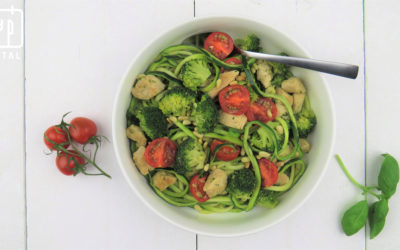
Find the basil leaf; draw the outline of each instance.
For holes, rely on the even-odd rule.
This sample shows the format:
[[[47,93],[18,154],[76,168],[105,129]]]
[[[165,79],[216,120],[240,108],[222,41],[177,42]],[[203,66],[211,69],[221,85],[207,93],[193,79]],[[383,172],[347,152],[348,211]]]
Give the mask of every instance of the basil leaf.
[[[385,220],[389,210],[388,204],[388,200],[384,199],[381,200],[376,202],[371,205],[369,213],[370,234],[370,239],[372,239],[378,235],[382,230],[385,224]]]
[[[362,200],[354,205],[345,212],[344,214],[341,222],[344,233],[348,236],[352,235],[358,232],[366,223],[368,215],[368,204],[366,200]]]
[[[383,154],[384,160],[382,164],[378,178],[378,185],[384,196],[388,199],[395,193],[397,185],[399,181],[399,167],[397,162],[395,158],[388,154]]]

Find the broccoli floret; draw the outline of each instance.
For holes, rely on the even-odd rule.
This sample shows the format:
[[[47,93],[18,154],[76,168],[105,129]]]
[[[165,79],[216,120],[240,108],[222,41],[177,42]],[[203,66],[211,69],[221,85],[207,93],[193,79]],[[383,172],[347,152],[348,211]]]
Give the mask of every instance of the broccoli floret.
[[[196,96],[194,92],[186,88],[182,87],[174,87],[173,89],[167,90],[165,94],[162,98],[159,103],[159,108],[161,109],[162,113],[168,116],[172,115],[179,116],[183,116],[188,115],[192,108],[195,101]]]
[[[289,65],[273,62],[269,62],[267,63],[271,66],[273,74],[273,77],[271,81],[272,86],[279,87],[281,86],[282,81],[288,79],[294,75],[292,73],[289,69]],[[287,56],[288,55],[284,53],[280,53],[280,55],[285,56]]]
[[[256,186],[256,178],[252,170],[248,169],[249,168],[245,168],[233,172],[233,174],[229,176],[227,189],[228,193],[238,200],[242,202],[244,202],[250,198]]]
[[[175,163],[174,166],[174,170],[178,173],[184,175],[188,177],[192,176],[198,172],[204,167],[204,163],[206,159],[206,154],[202,146],[198,141],[190,137],[185,140],[179,145]]]
[[[204,85],[208,79],[211,75],[211,70],[206,59],[195,59],[189,61],[184,64],[182,68],[181,75],[183,83],[184,86],[194,91],[197,91],[197,87]]]
[[[296,119],[298,131],[301,138],[306,138],[311,132],[315,126],[317,122],[315,114],[312,109],[309,100],[308,96],[306,96],[306,97],[303,104],[302,110],[296,115]]]
[[[144,107],[158,107],[158,102],[153,98],[149,100],[141,100],[133,96],[131,96],[131,100],[126,114],[127,124],[128,127],[132,124],[138,125],[139,123],[138,115],[140,110]]]
[[[236,39],[235,41],[235,45],[241,49],[251,51],[257,51],[255,52],[261,51],[260,43],[260,39],[254,34],[250,34],[243,39]]]
[[[195,105],[195,107],[192,113],[192,118],[191,118],[195,123],[198,129],[198,132],[202,133],[206,133],[211,131],[215,126],[218,121],[219,113],[217,108],[213,100],[206,94],[205,93],[202,97],[200,102]]]
[[[152,107],[143,107],[138,111],[137,118],[139,119],[141,128],[145,133],[145,134],[153,140],[160,137],[166,136],[168,132],[167,127],[167,122],[165,117],[162,112],[158,108]]]
[[[250,141],[250,145],[251,145],[261,150],[264,150],[268,152],[273,153],[274,151],[274,145],[272,136],[266,128],[262,127],[261,127],[257,129],[256,133],[251,136]],[[284,136],[283,134],[275,133],[277,138],[278,147],[278,151],[279,150],[284,141]],[[278,124],[279,123],[274,123],[270,122],[268,125],[274,129],[275,129]]]
[[[263,207],[272,208],[276,207],[279,201],[277,199],[275,194],[271,191],[265,190],[266,189],[261,189],[258,195],[256,205],[259,206]]]
[[[129,127],[130,125],[135,124],[135,125],[139,124],[139,121],[137,117],[138,110],[142,107],[142,102],[138,99],[133,96],[132,97],[129,106],[129,107],[126,113],[127,126]]]

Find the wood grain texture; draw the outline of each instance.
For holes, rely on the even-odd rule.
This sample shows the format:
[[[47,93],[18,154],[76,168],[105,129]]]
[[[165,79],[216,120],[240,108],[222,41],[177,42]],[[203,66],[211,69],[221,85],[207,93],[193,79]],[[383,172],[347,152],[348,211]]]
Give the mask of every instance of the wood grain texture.
[[[362,183],[376,184],[377,167],[381,162],[378,155],[387,151],[400,159],[397,129],[398,117],[394,109],[400,106],[399,94],[400,88],[396,81],[399,35],[396,29],[400,23],[396,10],[400,10],[400,4],[394,0],[383,1],[373,0],[267,0],[201,0],[147,1],[111,0],[72,0],[68,1],[26,0],[26,85],[26,121],[24,119],[23,53],[20,61],[5,61],[0,58],[0,72],[1,84],[0,113],[8,119],[0,126],[0,197],[3,201],[0,216],[0,249],[24,249],[27,238],[27,249],[197,249],[201,250],[248,249],[356,249],[389,250],[400,249],[398,237],[400,200],[396,194],[390,201],[390,210],[386,227],[375,240],[367,240],[364,230],[351,237],[344,236],[340,227],[340,220],[344,210],[361,198],[359,190],[350,183],[332,157],[327,172],[318,188],[304,205],[290,217],[274,227],[249,236],[234,238],[218,238],[198,236],[180,229],[167,223],[145,207],[128,186],[116,162],[111,142],[103,144],[98,160],[103,168],[113,176],[112,180],[82,176],[71,178],[61,175],[55,167],[55,155],[46,156],[41,134],[47,127],[58,122],[62,114],[72,110],[70,117],[84,115],[98,121],[99,133],[111,138],[111,118],[113,99],[121,77],[132,59],[146,44],[160,33],[179,23],[193,19],[194,11],[196,17],[213,16],[236,16],[247,17],[274,27],[296,41],[316,59],[344,62],[361,65],[359,75],[355,81],[327,75],[323,76],[330,86],[336,110],[337,133],[334,153],[340,154],[352,175]],[[13,4],[15,8],[23,8],[23,1],[4,0],[0,4],[0,8],[6,8]],[[27,223],[25,226],[25,192],[24,159],[26,153]],[[364,41],[365,45],[366,89],[364,85]],[[26,152],[24,142],[24,121],[26,124]],[[363,31],[363,20],[365,20],[365,42]]]
[[[271,26],[292,38],[302,46],[316,59],[335,61],[363,65],[363,14],[362,1],[250,1],[226,1],[196,0],[196,17],[200,17],[212,15],[228,15],[248,17]],[[273,227],[253,235],[232,239],[205,237],[199,236],[199,249],[262,249],[266,247],[274,249],[365,249],[365,240],[363,231],[352,237],[345,236],[340,227],[340,219],[342,214],[347,207],[361,197],[358,191],[346,178],[332,156],[327,173],[317,189],[306,203],[297,211],[287,219]],[[358,77],[355,81],[327,75],[322,75],[330,86],[336,110],[337,134],[334,153],[339,153],[350,167],[351,173],[360,181],[364,180],[365,165],[364,160],[364,74],[362,66]]]
[[[42,142],[42,133],[49,126],[59,122],[62,114],[72,110],[69,120],[75,116],[87,116],[97,122],[99,133],[111,138],[111,116],[115,93],[120,81],[130,62],[145,45],[166,29],[179,23],[193,18],[193,3],[182,0],[176,1],[173,7],[169,1],[82,1],[78,0],[58,2],[41,0],[27,1],[26,73],[27,131],[27,165],[28,249],[195,249],[195,234],[184,231],[169,224],[150,211],[134,194],[123,177],[115,158],[111,142],[104,143],[98,154],[98,161],[102,168],[113,176],[112,181],[102,177],[78,176],[74,178],[61,175],[55,166],[55,155],[44,155],[45,148]]]
[[[399,27],[400,23],[400,18],[396,11],[400,10],[400,3],[397,1],[385,1],[384,5],[381,1],[371,0],[365,2],[365,37],[366,59],[366,87],[367,141],[367,177],[368,185],[377,185],[377,177],[382,161],[381,153],[391,153],[396,159],[400,159],[400,136],[398,132],[398,125],[400,120],[398,114],[398,107],[400,107],[400,86],[397,79],[398,69],[398,59],[400,55],[399,43],[400,39],[400,33],[393,30],[394,27]],[[398,192],[389,200],[389,213],[386,220],[386,224],[381,234],[372,240],[367,240],[367,249],[380,249],[385,250],[400,249],[400,240],[397,238],[400,233],[400,196]]]
[[[25,163],[24,106],[24,48],[16,48],[10,49],[0,48],[0,113],[2,121],[0,127],[0,198],[1,202],[0,211],[0,249],[25,249]],[[11,21],[13,25],[14,37],[18,36],[19,40],[24,38],[17,35],[20,31],[21,15],[18,13],[11,14],[1,10],[0,15],[1,28],[0,35],[1,45],[4,45],[7,30],[9,27],[8,21]],[[11,1],[13,0],[5,0],[0,2],[0,10],[9,9],[12,7],[17,10],[23,10],[23,0]],[[12,39],[11,42],[19,43],[20,42]]]

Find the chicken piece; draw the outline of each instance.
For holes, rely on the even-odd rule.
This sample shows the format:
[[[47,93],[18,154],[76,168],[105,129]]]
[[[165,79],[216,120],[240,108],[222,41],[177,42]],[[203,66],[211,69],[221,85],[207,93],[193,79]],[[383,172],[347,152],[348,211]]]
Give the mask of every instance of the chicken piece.
[[[126,133],[128,138],[136,142],[138,146],[146,146],[147,140],[141,128],[135,125],[131,125],[127,128]]]
[[[222,170],[217,168],[217,169],[212,170],[209,176],[208,177],[203,189],[207,194],[210,198],[216,196],[216,195],[224,193],[227,185],[227,176],[226,172]]]
[[[144,100],[148,100],[155,96],[165,89],[165,86],[160,79],[155,76],[151,75],[142,75],[138,80],[135,85],[132,89],[131,91],[133,96],[139,99]]]
[[[290,155],[288,154],[292,153],[293,149],[291,145],[288,145],[279,155],[280,157],[284,157]]]
[[[296,94],[306,93],[306,89],[305,89],[304,85],[299,78],[295,77],[292,77],[288,79],[283,81],[281,85],[281,88],[287,92],[290,93],[298,93]]]
[[[303,153],[307,153],[309,152],[311,147],[309,143],[306,139],[302,138],[300,138],[299,141],[300,148]]]
[[[305,98],[305,94],[303,93],[296,93],[294,94],[293,95],[293,106],[292,106],[294,114],[296,114],[300,112],[302,108]]]
[[[279,174],[277,182],[276,181],[275,185],[280,186],[287,184],[289,181],[289,177],[284,173],[280,173],[282,174]]]
[[[269,88],[267,87],[271,86],[271,81],[273,77],[273,74],[270,66],[266,61],[262,61],[259,63],[257,63],[257,80],[259,80],[265,88]]]
[[[291,105],[293,105],[293,96],[291,95],[281,88],[277,88],[276,90],[276,94],[281,96],[285,98],[289,103]]]
[[[157,171],[157,172],[153,177],[153,182],[156,187],[161,191],[163,191],[171,185],[172,185],[176,182],[177,178],[172,174],[166,171],[160,170],[161,171]]]
[[[234,128],[241,129],[243,129],[245,125],[247,122],[247,118],[244,114],[240,115],[233,115],[220,111],[219,120],[220,123],[227,126]]]
[[[288,110],[286,108],[281,102],[277,102],[276,104],[277,110],[277,117],[283,117],[281,116],[286,115],[288,114]]]
[[[229,71],[223,72],[220,76],[219,81],[220,79],[220,83],[217,82],[217,86],[216,86],[208,92],[208,94],[212,99],[216,97],[221,90],[226,87],[233,81],[235,81],[235,78],[239,75],[239,71],[233,70],[234,71]]]
[[[133,153],[133,159],[137,168],[138,168],[141,173],[141,174],[146,175],[150,172],[148,171],[152,171],[155,169],[152,167],[146,162],[144,154],[145,150],[145,148],[144,146],[140,146],[137,151]]]

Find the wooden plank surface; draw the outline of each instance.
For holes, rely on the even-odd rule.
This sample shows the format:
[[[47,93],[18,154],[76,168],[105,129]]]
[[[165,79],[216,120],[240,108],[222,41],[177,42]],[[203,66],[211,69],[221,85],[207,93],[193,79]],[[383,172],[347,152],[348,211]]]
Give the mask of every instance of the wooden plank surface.
[[[337,135],[334,152],[340,154],[354,177],[362,183],[376,184],[377,167],[380,163],[378,153],[389,152],[399,159],[400,136],[396,133],[398,121],[395,110],[400,105],[398,95],[400,88],[396,81],[399,33],[396,29],[400,22],[397,12],[400,8],[398,1],[365,0],[365,13],[362,0],[296,0],[232,0],[116,1],[108,0],[66,1],[34,0],[26,2],[26,97],[26,121],[24,117],[23,50],[20,60],[6,61],[0,58],[0,79],[7,79],[1,83],[0,111],[7,120],[0,128],[0,147],[2,154],[0,158],[0,198],[5,201],[0,214],[0,249],[24,249],[27,238],[27,249],[261,249],[268,247],[276,249],[399,249],[399,215],[400,199],[397,194],[390,201],[390,210],[386,227],[380,236],[373,240],[367,240],[368,232],[363,230],[351,237],[345,236],[340,227],[340,218],[345,209],[362,197],[359,191],[348,181],[332,156],[328,170],[318,188],[304,205],[286,220],[271,228],[252,235],[234,238],[219,238],[200,236],[187,232],[169,224],[148,210],[135,195],[124,180],[115,159],[111,142],[103,144],[98,160],[103,168],[113,176],[112,180],[82,176],[70,178],[60,175],[55,167],[55,155],[46,155],[41,133],[49,126],[58,122],[62,114],[72,110],[70,117],[85,115],[97,121],[100,132],[111,139],[111,117],[113,98],[121,77],[132,59],[146,44],[160,33],[181,22],[204,16],[236,16],[247,17],[274,27],[295,40],[315,58],[361,65],[359,77],[355,81],[324,75],[332,93],[336,110]],[[0,4],[0,8],[8,7],[23,8],[23,1],[4,0]],[[25,222],[25,184],[27,191],[27,226]],[[26,124],[26,153],[24,142],[24,124]],[[25,153],[26,157],[26,185],[25,180]],[[366,73],[364,82],[364,56]],[[365,19],[365,41],[363,31]]]
[[[0,198],[1,202],[0,211],[0,249],[25,249],[25,243],[25,152],[24,142],[25,140],[24,129],[24,50],[22,46],[21,48],[0,48],[0,113],[2,120],[0,127]],[[10,35],[10,45],[19,45],[23,40],[20,27],[23,22],[23,0],[11,1],[13,0],[4,0],[0,2],[0,21],[2,24],[0,32],[0,44],[2,47],[6,45],[6,36]],[[10,13],[8,10],[12,8],[20,12]]]
[[[398,125],[400,120],[397,111],[400,106],[400,86],[397,80],[398,64],[398,60],[400,53],[399,43],[400,39],[400,33],[391,29],[400,25],[400,17],[397,13],[400,8],[400,3],[397,1],[386,1],[383,5],[381,1],[373,0],[367,0],[365,6],[365,32],[366,36],[365,40],[366,54],[366,85],[367,137],[367,177],[368,185],[376,185],[378,172],[382,161],[381,153],[389,153],[399,160],[400,158],[400,135],[398,132]],[[367,249],[387,250],[400,249],[400,242],[399,238],[400,230],[400,196],[397,192],[389,201],[389,213],[386,220],[386,224],[381,234],[372,240],[367,239]],[[375,200],[371,198],[371,203]]]
[[[98,163],[114,178],[78,176],[74,178],[64,176],[59,173],[55,165],[55,155],[46,155],[42,139],[44,130],[51,125],[59,122],[62,114],[71,111],[70,119],[75,116],[87,116],[98,122],[98,132],[111,139],[111,117],[114,94],[129,63],[144,46],[166,29],[179,23],[193,18],[193,3],[184,0],[178,1],[172,6],[169,1],[83,1],[79,0],[58,2],[47,0],[36,0],[26,2],[27,23],[26,50],[26,71],[27,175],[28,249],[183,249],[195,249],[195,234],[184,231],[169,224],[151,212],[132,191],[123,177],[115,158],[111,143],[104,143],[98,155]]]

